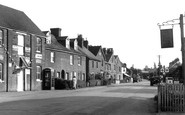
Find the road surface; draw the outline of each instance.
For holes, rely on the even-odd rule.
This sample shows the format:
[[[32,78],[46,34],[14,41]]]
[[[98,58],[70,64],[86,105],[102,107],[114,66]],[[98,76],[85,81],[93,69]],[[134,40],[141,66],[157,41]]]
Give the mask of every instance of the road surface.
[[[149,86],[149,81],[143,80],[142,82],[136,83],[127,83],[116,85],[105,86],[95,87],[84,88],[75,90],[60,90],[42,91],[20,92],[0,92],[0,115],[156,115],[156,102],[154,101],[154,97],[157,93],[157,87],[153,86]]]

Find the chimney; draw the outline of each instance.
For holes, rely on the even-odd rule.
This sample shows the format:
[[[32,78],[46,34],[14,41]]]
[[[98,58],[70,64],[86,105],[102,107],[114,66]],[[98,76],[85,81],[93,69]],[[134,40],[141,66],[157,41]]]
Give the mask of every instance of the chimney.
[[[83,38],[81,34],[79,34],[77,38],[78,43],[78,47],[79,45],[82,49],[84,45],[83,44],[84,39]]]
[[[106,56],[107,52],[106,48],[103,48],[103,51]]]
[[[107,50],[107,54],[113,54],[114,52],[113,53],[113,48],[108,48]]]
[[[84,42],[84,48],[85,46],[88,50],[89,48],[88,41],[86,39]]]
[[[53,34],[56,38],[61,36],[61,28],[52,28],[50,29],[52,36]]]

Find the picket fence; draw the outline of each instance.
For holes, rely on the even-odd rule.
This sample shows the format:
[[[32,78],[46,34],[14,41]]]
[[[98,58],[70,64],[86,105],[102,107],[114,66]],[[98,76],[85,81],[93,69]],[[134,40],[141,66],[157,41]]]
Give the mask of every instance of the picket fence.
[[[185,112],[185,88],[183,84],[162,84],[158,85],[158,112],[164,111],[166,112],[170,111],[168,112]]]

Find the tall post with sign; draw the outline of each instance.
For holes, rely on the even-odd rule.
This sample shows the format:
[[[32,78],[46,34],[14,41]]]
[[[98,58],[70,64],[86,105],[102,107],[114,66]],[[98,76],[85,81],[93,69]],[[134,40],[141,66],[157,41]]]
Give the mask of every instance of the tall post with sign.
[[[185,84],[185,69],[184,71],[185,67],[185,44],[184,31],[183,17],[183,14],[180,14],[180,25],[181,39],[181,44],[182,58],[182,70],[183,82],[184,86]]]

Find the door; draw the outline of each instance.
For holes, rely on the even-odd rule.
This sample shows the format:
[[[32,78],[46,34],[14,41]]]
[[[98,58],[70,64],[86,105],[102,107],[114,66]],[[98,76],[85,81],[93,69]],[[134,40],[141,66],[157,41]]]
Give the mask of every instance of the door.
[[[17,72],[17,90],[18,92],[23,91],[23,87],[24,89],[23,85],[24,81],[23,83],[23,78],[24,74],[22,73],[24,73],[22,69],[18,74]]]
[[[27,91],[31,90],[30,87],[30,69],[25,69],[25,81],[24,85],[25,91]]]
[[[43,90],[51,90],[51,70],[49,69],[45,69],[43,72]]]

